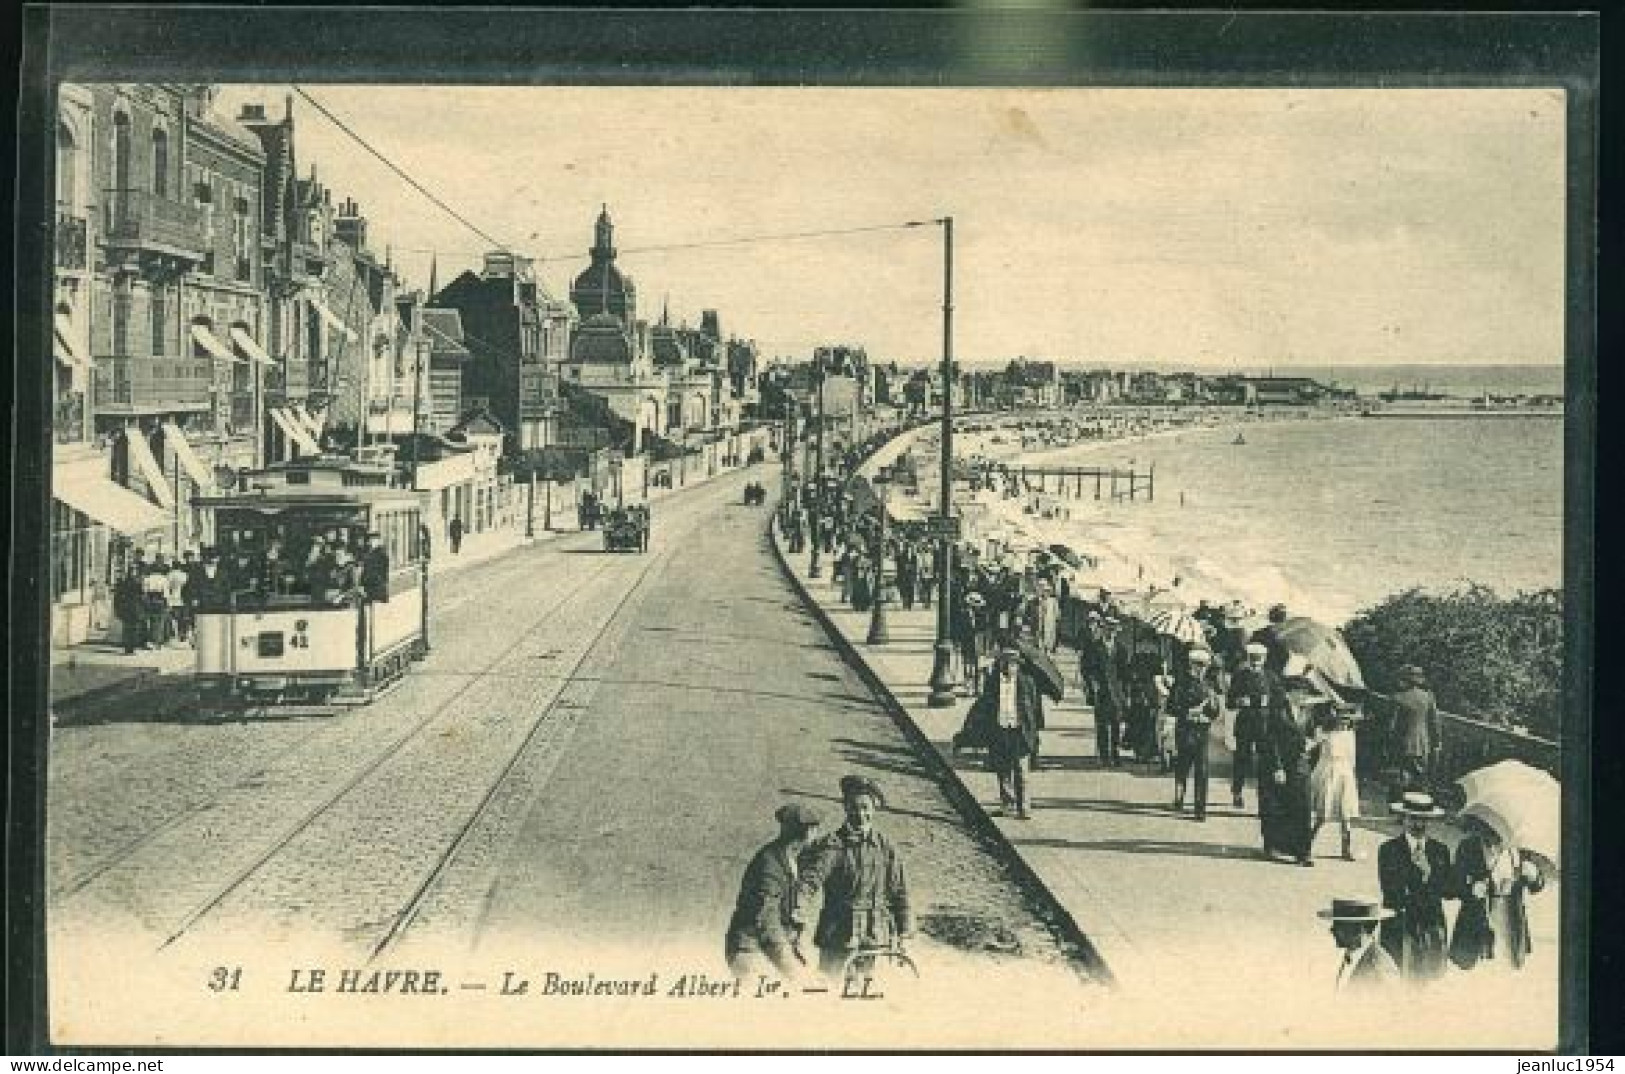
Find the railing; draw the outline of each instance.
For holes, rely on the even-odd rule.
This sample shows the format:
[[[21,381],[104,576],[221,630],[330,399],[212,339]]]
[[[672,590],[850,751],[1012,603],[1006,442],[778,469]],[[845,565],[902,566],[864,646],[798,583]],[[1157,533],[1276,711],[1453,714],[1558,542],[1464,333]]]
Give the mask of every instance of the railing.
[[[106,192],[106,219],[104,233],[109,245],[157,246],[192,255],[201,259],[207,247],[203,226],[203,215],[200,209],[164,198],[147,191],[114,189]]]
[[[192,358],[171,358],[112,356],[98,356],[95,360],[95,404],[98,410],[118,409],[123,412],[147,412],[169,410],[208,410],[211,406],[211,376],[209,364]]]
[[[1443,721],[1442,745],[1439,765],[1441,778],[1452,780],[1473,770],[1503,760],[1518,760],[1560,778],[1560,744],[1554,741],[1456,714],[1442,713]]]
[[[66,213],[58,212],[54,238],[55,252],[55,266],[60,269],[75,270],[85,270],[88,264],[87,237],[87,224],[84,218]]]

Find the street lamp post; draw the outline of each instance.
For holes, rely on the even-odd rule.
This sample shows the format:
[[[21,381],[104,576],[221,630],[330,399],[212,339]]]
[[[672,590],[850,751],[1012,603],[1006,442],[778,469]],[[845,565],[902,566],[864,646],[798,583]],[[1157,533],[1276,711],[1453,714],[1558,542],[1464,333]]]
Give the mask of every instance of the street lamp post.
[[[821,357],[814,355],[814,374],[816,381],[817,413],[815,456],[813,471],[815,486],[814,510],[810,526],[812,545],[808,576],[815,579],[821,577],[820,546],[823,537],[821,524],[826,490],[824,479],[824,370]]]
[[[943,389],[940,469],[940,515],[945,520],[951,517],[952,501],[952,397],[953,375],[952,342],[953,217],[942,218],[944,242],[943,344],[942,372]],[[941,539],[938,568],[940,588],[937,612],[936,637],[928,703],[932,707],[947,707],[953,705],[956,699],[952,677],[951,608],[953,557],[953,540],[945,530]]]
[[[880,645],[889,642],[889,629],[886,611],[885,590],[885,548],[887,536],[888,495],[890,482],[889,477],[883,470],[876,474],[872,483],[876,493],[879,524],[873,561],[874,583],[871,607],[871,617],[866,640],[868,645]]]

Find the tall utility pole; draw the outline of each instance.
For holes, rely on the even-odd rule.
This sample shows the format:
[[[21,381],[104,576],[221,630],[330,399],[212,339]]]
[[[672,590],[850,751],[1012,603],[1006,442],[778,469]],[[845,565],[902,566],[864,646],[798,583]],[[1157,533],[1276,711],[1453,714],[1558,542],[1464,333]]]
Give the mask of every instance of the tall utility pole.
[[[810,529],[813,540],[809,566],[809,578],[821,577],[820,544],[823,536],[821,523],[826,493],[824,478],[824,428],[825,420],[824,397],[824,382],[825,376],[822,357],[815,352],[814,361],[814,375],[816,382],[817,424],[815,430],[815,455],[813,471],[814,493],[814,509]]]
[[[952,422],[953,360],[952,344],[953,217],[940,219],[944,232],[943,346],[942,371],[943,392],[940,469],[940,516],[945,520],[951,518],[953,477]],[[952,673],[951,608],[953,560],[953,540],[944,529],[939,556],[939,591],[936,637],[928,703],[932,707],[948,707],[956,702]]]

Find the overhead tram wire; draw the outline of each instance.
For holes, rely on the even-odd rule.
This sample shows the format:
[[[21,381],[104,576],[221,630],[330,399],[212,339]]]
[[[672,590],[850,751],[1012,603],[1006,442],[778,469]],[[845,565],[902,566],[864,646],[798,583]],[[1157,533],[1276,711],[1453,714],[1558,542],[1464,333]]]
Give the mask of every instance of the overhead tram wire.
[[[551,263],[581,260],[582,254],[530,256],[515,250],[475,224],[391,160],[298,84],[293,82],[289,87],[342,132],[414,189],[458,222],[499,251],[523,255],[534,263]],[[729,238],[627,248],[618,252],[626,255],[724,247],[904,230],[941,224],[941,220],[933,218],[885,224],[791,232],[767,233]]]

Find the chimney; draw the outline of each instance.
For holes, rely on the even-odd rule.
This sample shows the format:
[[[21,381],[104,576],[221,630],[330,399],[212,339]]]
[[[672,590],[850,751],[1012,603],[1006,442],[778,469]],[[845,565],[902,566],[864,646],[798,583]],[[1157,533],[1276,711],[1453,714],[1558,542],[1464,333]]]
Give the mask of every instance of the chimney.
[[[359,212],[359,205],[351,198],[346,198],[340,207],[334,222],[334,232],[337,238],[355,250],[362,251],[366,249],[367,221]]]
[[[494,278],[513,277],[516,272],[515,256],[510,252],[506,251],[491,251],[484,254],[484,263],[483,276],[487,278]]]

